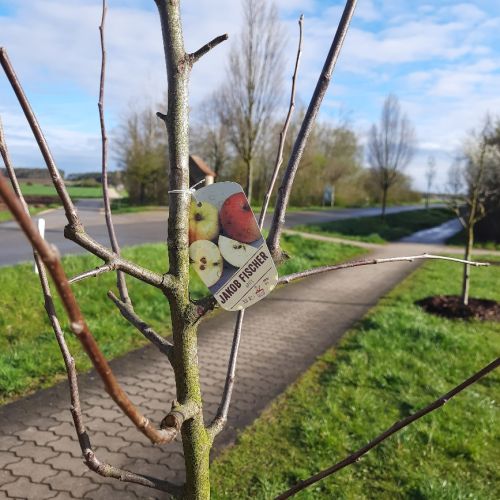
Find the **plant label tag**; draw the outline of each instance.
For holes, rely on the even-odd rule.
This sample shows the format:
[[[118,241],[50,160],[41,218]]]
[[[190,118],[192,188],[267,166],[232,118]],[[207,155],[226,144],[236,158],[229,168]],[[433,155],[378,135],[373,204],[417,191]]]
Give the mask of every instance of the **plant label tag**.
[[[191,202],[189,221],[189,252],[191,265],[216,299],[222,308],[231,311],[241,310],[254,304],[270,293],[278,283],[278,274],[270,253],[247,199],[240,185],[233,182],[220,182],[202,188],[194,192]]]

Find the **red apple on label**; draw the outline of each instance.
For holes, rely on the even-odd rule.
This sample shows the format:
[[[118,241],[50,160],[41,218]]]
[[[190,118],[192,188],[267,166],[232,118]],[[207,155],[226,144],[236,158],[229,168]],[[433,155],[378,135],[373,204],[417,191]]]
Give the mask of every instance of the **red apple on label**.
[[[190,205],[189,224],[189,239],[190,243],[199,240],[213,240],[219,235],[219,220],[217,208],[213,205],[207,202],[197,202],[192,200]]]
[[[224,202],[220,211],[220,221],[225,235],[232,239],[245,243],[250,243],[260,238],[261,234],[252,211],[249,205],[246,197],[243,192],[239,192],[228,197]]]

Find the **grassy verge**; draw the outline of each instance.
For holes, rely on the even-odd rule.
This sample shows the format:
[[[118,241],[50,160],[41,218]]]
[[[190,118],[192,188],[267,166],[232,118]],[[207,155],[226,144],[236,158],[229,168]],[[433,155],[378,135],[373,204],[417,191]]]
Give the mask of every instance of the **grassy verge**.
[[[60,206],[56,204],[51,204],[46,206],[40,207],[31,207],[29,208],[30,212],[31,215],[35,215],[46,210],[50,208],[54,208],[58,206]],[[6,210],[0,210],[0,222],[4,222],[12,220],[12,215],[10,211]]]
[[[0,375],[0,403],[4,403],[26,393],[52,384],[64,377],[64,366],[50,327],[44,313],[38,281],[30,263],[0,269]],[[115,307],[106,297],[107,289],[115,289],[115,278],[111,273],[75,284],[74,290],[91,329],[106,356],[111,359],[147,343],[120,315]],[[284,248],[293,257],[280,269],[280,273],[285,274],[309,267],[342,261],[359,255],[360,249],[346,245],[336,245],[308,240],[295,236],[285,236]],[[138,313],[161,333],[167,335],[170,312],[162,294],[157,290],[129,278],[130,291]],[[149,244],[124,249],[124,256],[155,271],[161,272],[167,268],[167,259],[164,244]],[[92,256],[72,256],[64,258],[65,271],[70,276],[97,266],[100,262]],[[91,367],[74,336],[68,335],[68,342],[76,360],[78,370],[85,370]],[[195,298],[208,292],[193,272],[190,291]],[[62,307],[57,303],[60,312]]]
[[[324,223],[299,226],[294,229],[349,239],[374,243],[383,243],[397,240],[421,230],[439,225],[454,217],[450,210],[443,208],[435,208],[428,210],[416,210],[392,214],[388,214],[383,221],[380,216],[352,218]]]
[[[119,199],[112,200],[111,205],[112,212],[115,214],[128,213],[137,213],[149,211],[154,210],[167,210],[167,206],[151,205],[137,205],[131,204],[128,198],[121,198]]]
[[[452,237],[445,242],[449,245],[464,246],[466,242],[466,236],[465,231],[461,231]],[[500,244],[492,241],[483,242],[479,241],[474,241],[474,247],[477,248],[491,250],[500,250]]]
[[[347,335],[338,347],[327,352],[250,427],[242,433],[237,444],[216,460],[212,468],[213,496],[217,499],[270,499],[297,481],[333,464],[370,440],[397,420],[424,406],[497,357],[500,350],[500,323],[451,321],[428,315],[415,305],[413,301],[435,294],[455,294],[460,292],[461,267],[450,263],[434,262],[425,265],[396,288]],[[500,375],[497,371],[449,402],[446,406],[391,438],[360,461],[298,495],[297,499],[461,499],[495,499],[500,497],[498,403],[500,396]],[[500,300],[500,267],[473,269],[472,296]]]
[[[47,185],[32,183],[34,184],[21,183],[21,190],[25,196],[57,196],[57,193],[55,189],[52,185]],[[102,197],[102,191],[100,186],[92,187],[81,187],[68,185],[67,187],[69,195],[73,198],[98,198]]]

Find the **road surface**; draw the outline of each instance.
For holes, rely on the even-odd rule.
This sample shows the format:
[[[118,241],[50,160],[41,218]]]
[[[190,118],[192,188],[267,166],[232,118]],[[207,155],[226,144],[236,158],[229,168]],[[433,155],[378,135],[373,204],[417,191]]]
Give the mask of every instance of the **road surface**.
[[[114,216],[115,227],[119,243],[122,247],[144,243],[165,242],[167,230],[167,212],[159,210],[139,213],[121,214]],[[26,239],[14,221],[0,223],[0,266],[11,265],[32,259],[32,251]],[[285,226],[289,228],[302,224],[326,222],[332,220],[379,215],[380,208],[369,208],[339,209],[323,211],[312,211],[292,212],[287,215]],[[94,199],[86,199],[77,201],[78,211],[88,233],[99,242],[109,246],[109,242],[103,213],[101,209],[102,201]],[[84,253],[82,249],[74,243],[64,238],[63,229],[66,223],[63,209],[56,209],[43,215],[46,221],[46,231],[45,236],[48,241],[56,246],[63,255],[67,254]],[[425,208],[422,205],[389,207],[386,213],[393,213]],[[266,227],[268,227],[272,219],[272,215],[266,217]]]

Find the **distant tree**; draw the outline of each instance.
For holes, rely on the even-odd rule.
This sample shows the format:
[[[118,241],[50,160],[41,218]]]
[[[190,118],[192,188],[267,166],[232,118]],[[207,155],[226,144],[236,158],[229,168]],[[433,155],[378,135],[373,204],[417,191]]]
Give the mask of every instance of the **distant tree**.
[[[129,199],[132,204],[145,204],[149,203],[166,204],[168,200],[168,170],[167,143],[163,124],[156,116],[155,112],[149,108],[145,108],[139,111],[133,111],[126,119],[119,132],[115,145],[116,152],[119,166],[123,169],[125,186],[127,190]]]
[[[451,193],[450,203],[452,208],[456,213],[465,231],[466,238],[464,255],[466,260],[470,260],[474,241],[474,227],[486,214],[486,199],[492,194],[487,181],[491,174],[498,170],[500,157],[494,142],[494,136],[490,118],[486,117],[480,132],[471,131],[464,141],[460,156],[450,168],[448,185]],[[464,264],[462,287],[462,303],[466,307],[469,302],[470,280],[470,264]]]
[[[382,192],[382,202],[381,217],[385,218],[388,191],[396,181],[399,173],[410,163],[413,157],[416,140],[415,130],[408,118],[402,111],[398,99],[393,93],[386,98],[383,106],[379,124],[373,124],[369,132],[368,145],[368,162],[373,172],[373,176]]]
[[[226,174],[231,158],[228,128],[219,111],[224,106],[221,91],[212,93],[200,106],[197,113],[197,119],[192,128],[191,139],[191,148],[194,153],[202,157],[214,171],[218,177],[222,174]]]
[[[229,141],[245,166],[246,174],[246,191],[248,199],[252,199],[253,192],[254,162],[261,148],[266,125],[270,123],[273,115],[282,97],[284,39],[283,32],[274,3],[264,0],[243,0],[244,26],[237,43],[233,45],[230,54],[225,83],[221,89],[218,100],[220,118],[227,128]]]
[[[430,203],[430,199],[432,186],[437,172],[436,168],[436,164],[434,156],[428,156],[427,168],[425,174],[427,184],[426,195],[426,209],[429,209]]]
[[[476,224],[474,232],[474,238],[483,241],[492,241],[500,244],[500,162],[495,162],[492,168],[487,169],[486,173],[485,183],[488,187],[485,202],[485,217]],[[493,146],[498,154],[500,150],[500,122],[497,118],[495,129],[491,137],[491,146]]]

